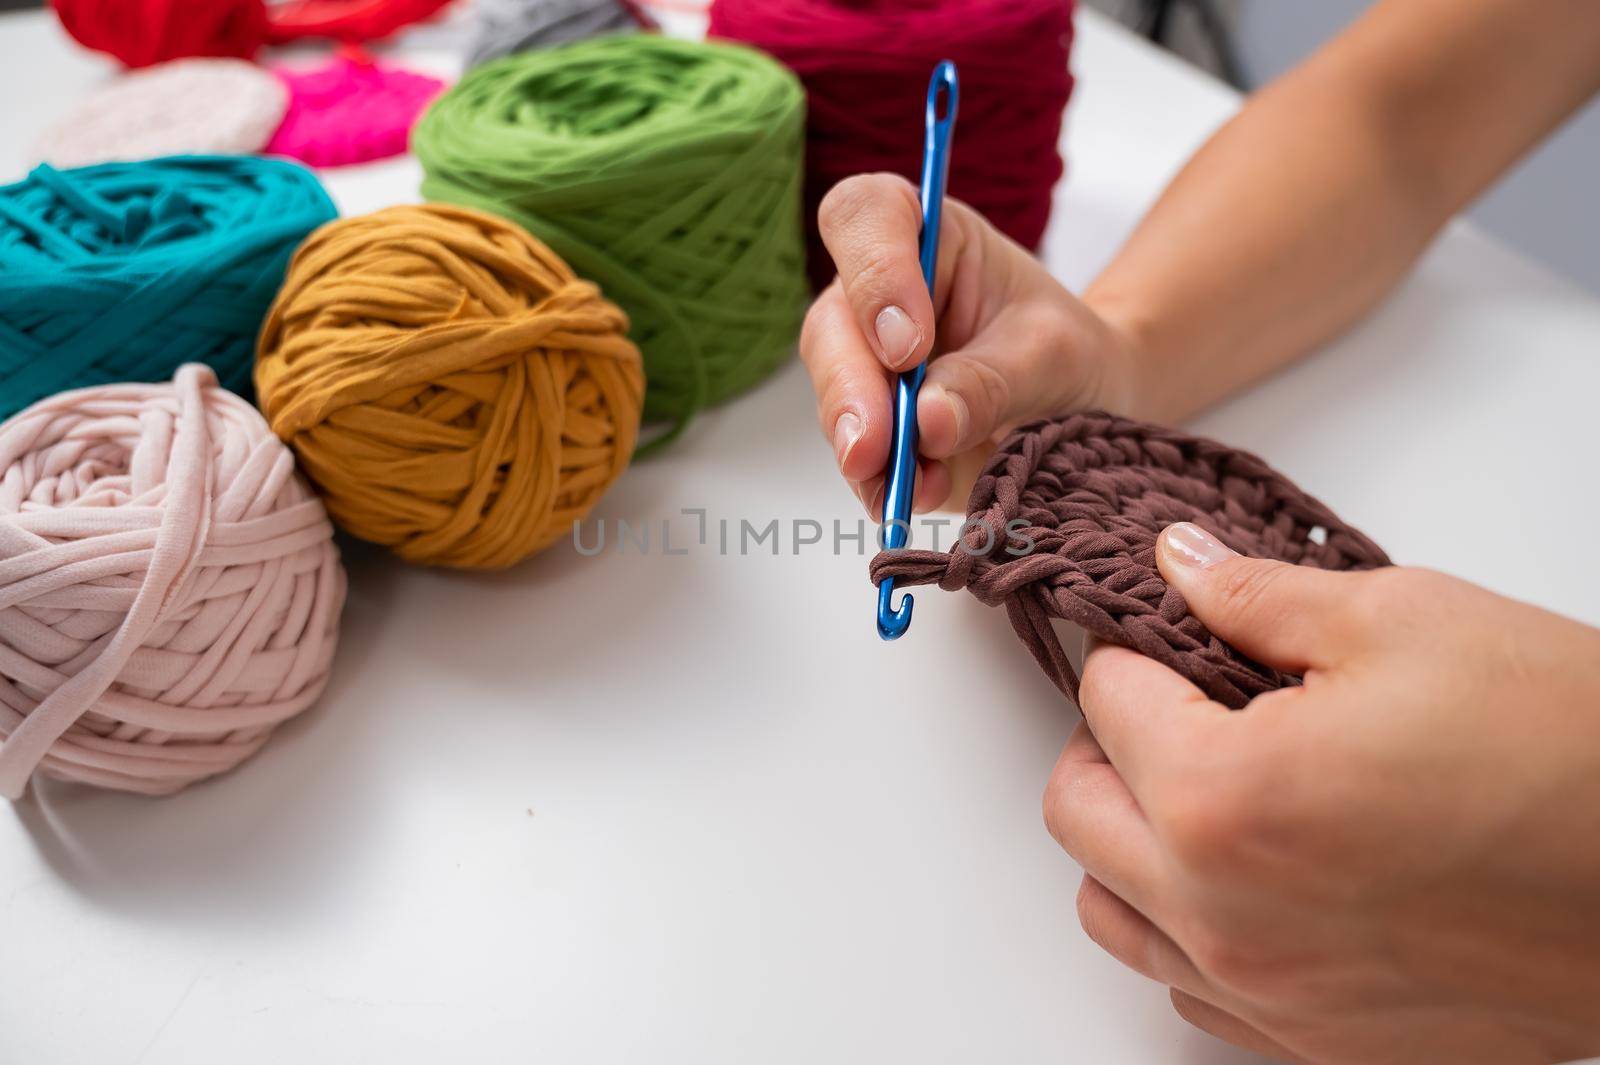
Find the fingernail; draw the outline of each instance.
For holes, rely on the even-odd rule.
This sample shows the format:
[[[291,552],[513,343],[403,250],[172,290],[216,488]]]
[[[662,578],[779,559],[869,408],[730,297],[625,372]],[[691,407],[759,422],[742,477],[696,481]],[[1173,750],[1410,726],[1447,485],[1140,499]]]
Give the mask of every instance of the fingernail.
[[[857,495],[870,515],[876,517],[882,515],[882,497],[885,487],[881,484],[872,491],[870,498],[864,493],[858,490]],[[861,488],[866,487],[862,484]]]
[[[969,409],[963,398],[941,386],[936,385],[931,389],[935,394],[935,401],[942,400],[950,410],[955,430],[955,446],[959,447],[966,437],[970,419]]]
[[[864,509],[868,508],[869,504],[863,494],[864,484],[857,482],[850,482],[850,488],[852,493]]]
[[[875,327],[881,352],[891,368],[898,368],[910,361],[922,339],[921,332],[906,312],[893,304],[882,309],[875,319]]]
[[[861,420],[855,413],[847,411],[841,414],[836,421],[833,437],[833,443],[838,464],[842,470],[849,455],[861,437],[863,429]]]
[[[1168,552],[1173,559],[1185,565],[1205,569],[1237,556],[1235,552],[1200,527],[1184,521],[1168,527],[1163,535]]]

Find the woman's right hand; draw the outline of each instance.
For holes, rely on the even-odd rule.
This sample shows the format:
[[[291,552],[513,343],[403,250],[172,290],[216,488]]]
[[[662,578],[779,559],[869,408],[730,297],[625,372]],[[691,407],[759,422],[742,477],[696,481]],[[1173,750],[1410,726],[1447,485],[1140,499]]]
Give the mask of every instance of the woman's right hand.
[[[894,377],[934,354],[918,399],[919,451],[915,509],[937,509],[970,480],[1004,433],[1025,422],[1091,408],[1137,414],[1133,345],[1125,334],[1071,294],[1028,253],[959,201],[945,201],[934,300],[928,298],[919,263],[920,210],[916,190],[898,175],[874,174],[848,178],[829,191],[819,211],[821,234],[840,272],[808,312],[799,347],[816,392],[821,430],[833,446],[840,471],[874,518],[881,510],[884,473],[891,447]]]

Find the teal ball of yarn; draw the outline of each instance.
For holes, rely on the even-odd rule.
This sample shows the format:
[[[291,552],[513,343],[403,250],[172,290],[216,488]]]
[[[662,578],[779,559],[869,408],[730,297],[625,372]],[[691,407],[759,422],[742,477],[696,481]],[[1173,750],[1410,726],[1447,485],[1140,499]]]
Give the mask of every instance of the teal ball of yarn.
[[[281,282],[293,251],[312,230],[336,217],[335,207],[311,171],[292,163],[247,157],[194,156],[58,170],[42,165],[21,182],[0,188],[0,419],[62,390],[122,381],[166,381],[182,363],[203,362],[214,368],[222,384],[239,392],[248,390],[256,335]]]

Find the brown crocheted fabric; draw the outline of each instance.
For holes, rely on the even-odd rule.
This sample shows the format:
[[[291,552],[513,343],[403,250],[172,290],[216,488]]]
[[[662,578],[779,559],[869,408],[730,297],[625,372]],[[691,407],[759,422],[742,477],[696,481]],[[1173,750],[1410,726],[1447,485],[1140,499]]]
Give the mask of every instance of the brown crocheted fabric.
[[[1070,621],[1104,641],[1129,646],[1181,673],[1216,701],[1238,709],[1256,695],[1300,681],[1240,655],[1189,614],[1181,595],[1162,580],[1155,562],[1156,537],[1169,523],[1188,521],[1200,525],[1242,554],[1337,570],[1369,569],[1391,564],[1382,549],[1255,456],[1212,441],[1102,413],[1088,413],[1023,427],[1009,437],[990,460],[971,495],[965,536],[949,553],[921,550],[882,552],[870,563],[873,584],[893,575],[897,586],[936,584],[947,590],[966,588],[987,605],[1004,603],[1014,629],[1055,684],[1076,703],[1079,681],[1051,627],[1051,617]]]

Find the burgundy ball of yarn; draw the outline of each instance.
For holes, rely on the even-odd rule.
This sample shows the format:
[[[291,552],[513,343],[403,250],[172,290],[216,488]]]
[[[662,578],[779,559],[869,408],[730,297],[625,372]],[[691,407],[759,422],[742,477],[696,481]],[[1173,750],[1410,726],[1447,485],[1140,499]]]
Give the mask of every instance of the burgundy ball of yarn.
[[[938,61],[955,61],[961,82],[960,118],[951,153],[949,193],[982,212],[999,229],[1030,250],[1038,247],[1049,219],[1053,188],[1064,171],[1058,148],[1063,112],[1074,84],[1069,68],[1074,0],[715,0],[710,9],[709,35],[750,43],[777,58],[797,73],[808,93],[807,204],[813,282],[820,287],[833,277],[834,267],[816,234],[816,210],[824,194],[841,179],[861,172],[890,171],[918,181],[923,137],[922,117],[929,76]]]
[[[1001,444],[972,491],[962,540],[948,552],[909,550],[880,552],[870,564],[874,584],[892,576],[898,586],[936,584],[947,590],[966,589],[987,605],[1003,605],[1018,636],[1057,687],[1076,702],[1079,683],[1050,620],[1064,619],[1105,642],[1131,647],[1175,670],[1220,704],[1241,709],[1253,696],[1299,682],[1299,678],[1250,660],[1207,630],[1156,568],[1156,539],[1169,524],[1196,523],[1242,554],[1331,570],[1366,570],[1391,564],[1380,547],[1255,455],[1200,437],[1098,411],[1022,426]]]

